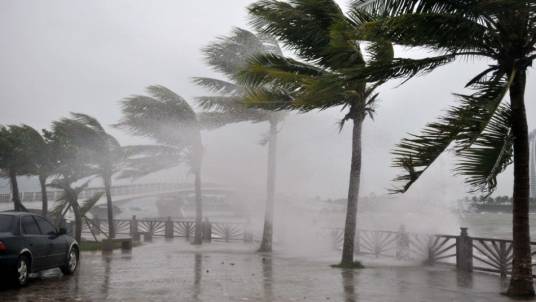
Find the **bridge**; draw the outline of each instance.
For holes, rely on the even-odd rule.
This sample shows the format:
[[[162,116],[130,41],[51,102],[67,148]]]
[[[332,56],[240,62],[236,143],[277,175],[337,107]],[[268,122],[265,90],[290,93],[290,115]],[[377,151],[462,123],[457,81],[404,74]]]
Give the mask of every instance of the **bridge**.
[[[191,192],[193,189],[193,185],[189,184],[169,183],[150,183],[146,184],[137,184],[114,186],[112,187],[111,192],[115,203],[136,198],[148,197],[167,194]],[[20,192],[20,197],[23,202],[42,202],[42,192]],[[80,199],[88,198],[99,192],[104,192],[104,187],[90,187],[81,192],[79,196]],[[206,184],[203,188],[203,193],[208,193],[216,191],[221,192],[230,190],[223,187],[212,184]],[[54,201],[62,197],[63,191],[55,190],[53,191],[48,191],[47,194],[48,200]],[[0,193],[0,203],[8,203],[12,202],[12,193]]]

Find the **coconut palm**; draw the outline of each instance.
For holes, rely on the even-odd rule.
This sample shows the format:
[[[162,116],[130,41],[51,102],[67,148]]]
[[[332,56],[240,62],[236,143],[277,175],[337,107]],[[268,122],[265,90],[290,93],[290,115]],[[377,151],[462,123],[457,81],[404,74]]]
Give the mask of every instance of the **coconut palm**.
[[[57,165],[54,173],[54,177],[48,186],[62,190],[63,194],[53,212],[53,214],[58,220],[66,215],[71,210],[75,220],[75,239],[81,241],[82,224],[82,220],[85,214],[102,196],[104,192],[99,192],[85,201],[79,201],[79,196],[82,191],[87,188],[91,177],[99,172],[92,163],[92,154],[86,149],[80,146],[72,137],[72,125],[64,119],[59,121],[54,122],[52,126],[52,131],[45,131],[45,138],[50,141],[52,149],[57,159]]]
[[[407,173],[396,179],[405,182],[399,190],[404,193],[453,142],[460,160],[457,171],[466,177],[468,183],[480,191],[493,192],[497,183],[496,178],[513,160],[514,168],[513,249],[513,269],[508,294],[514,296],[534,296],[532,277],[529,223],[529,145],[525,101],[525,91],[527,70],[536,56],[536,2],[528,0],[509,1],[505,0],[491,1],[479,0],[457,1],[422,0],[370,0],[355,2],[357,15],[364,10],[378,18],[372,22],[367,22],[355,33],[365,40],[389,39],[398,44],[411,47],[424,47],[436,52],[435,56],[419,59],[398,58],[387,64],[380,64],[356,69],[353,78],[376,79],[409,78],[452,62],[457,58],[481,58],[489,61],[490,65],[468,82],[467,86],[475,91],[469,95],[457,95],[460,104],[450,109],[439,121],[429,124],[422,134],[403,140],[395,151],[395,165],[405,169]],[[509,93],[510,103],[506,103],[502,100]]]
[[[149,138],[156,144],[147,145],[127,146],[126,151],[128,158],[127,167],[123,173],[122,177],[138,177],[185,163],[189,165],[195,177],[196,230],[193,244],[202,244],[202,214],[201,168],[203,155],[203,150],[201,134],[201,127],[196,114],[190,105],[181,97],[166,87],[156,85],[147,87],[148,96],[142,95],[136,95],[126,98],[122,102],[123,117],[117,126],[127,130],[132,134]]]
[[[122,164],[124,156],[122,147],[117,140],[105,130],[98,120],[88,115],[80,113],[71,113],[71,117],[62,119],[55,124],[56,129],[60,127],[63,135],[68,136],[69,141],[76,145],[79,149],[83,149],[87,153],[91,165],[93,165],[98,176],[102,179],[107,202],[108,235],[110,239],[115,237],[115,230],[113,220],[113,210],[111,189],[112,185],[112,176],[118,171]]]
[[[393,55],[390,43],[383,41],[371,44],[367,49],[370,57],[369,62],[363,57],[361,48],[352,34],[355,29],[355,22],[346,15],[333,0],[295,0],[288,2],[265,0],[253,4],[249,10],[253,19],[252,23],[260,32],[274,36],[296,52],[302,61],[283,57],[276,54],[268,54],[255,57],[241,75],[242,82],[250,88],[247,99],[250,105],[259,106],[266,109],[283,110],[287,109],[304,111],[319,110],[340,106],[347,111],[341,122],[341,129],[347,121],[353,122],[352,146],[352,155],[342,257],[340,266],[354,267],[354,242],[361,171],[361,138],[363,121],[368,114],[372,114],[377,96],[374,89],[381,83],[373,83],[369,85],[363,80],[352,81],[347,79],[346,70],[351,67],[365,66],[379,60],[389,61]]]
[[[21,201],[17,178],[18,175],[28,175],[32,168],[32,163],[34,155],[34,147],[35,137],[40,135],[31,127],[27,125],[0,126],[0,169],[5,176],[9,178],[13,203],[15,211],[24,211],[28,210],[23,205]]]
[[[269,131],[267,137],[261,142],[268,145],[268,153],[267,194],[262,241],[259,250],[261,252],[272,252],[274,198],[275,194],[276,162],[278,125],[283,117],[283,113],[249,107],[244,102],[247,88],[236,81],[240,71],[246,67],[247,59],[260,54],[271,53],[282,55],[278,43],[272,38],[263,34],[255,34],[245,29],[235,28],[230,36],[220,37],[217,41],[213,42],[203,50],[207,63],[216,71],[223,75],[224,79],[200,77],[194,78],[195,82],[217,95],[197,98],[202,108],[211,111],[206,114],[219,114],[223,117],[214,126],[247,121],[255,123],[269,121]]]
[[[45,138],[41,133],[34,129],[29,129],[29,137],[32,141],[28,143],[30,147],[29,154],[29,158],[28,158],[30,167],[29,174],[37,176],[40,186],[42,202],[42,216],[48,216],[48,207],[47,182],[48,178],[54,174],[57,164],[57,160],[50,141]]]

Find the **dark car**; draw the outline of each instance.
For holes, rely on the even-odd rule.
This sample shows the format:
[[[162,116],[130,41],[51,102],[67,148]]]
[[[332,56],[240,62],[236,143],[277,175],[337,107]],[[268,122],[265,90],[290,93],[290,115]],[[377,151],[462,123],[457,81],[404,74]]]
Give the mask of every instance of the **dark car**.
[[[58,229],[44,217],[35,214],[24,212],[0,212],[0,277],[7,278],[19,286],[23,286],[27,284],[30,273],[35,273],[44,270],[59,267],[64,274],[69,275],[74,273],[78,267],[79,259],[79,246],[76,240],[66,234],[66,230],[62,228]]]

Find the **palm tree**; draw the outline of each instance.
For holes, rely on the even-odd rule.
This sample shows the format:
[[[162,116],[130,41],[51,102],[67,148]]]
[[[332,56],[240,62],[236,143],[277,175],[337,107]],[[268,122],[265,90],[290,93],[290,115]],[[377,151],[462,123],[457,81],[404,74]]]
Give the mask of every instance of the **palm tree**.
[[[253,25],[261,32],[275,37],[295,51],[305,62],[287,58],[274,54],[267,54],[255,57],[241,76],[243,83],[250,87],[248,94],[248,102],[252,105],[275,110],[298,110],[302,111],[321,110],[341,105],[347,112],[341,123],[341,129],[347,121],[353,121],[352,148],[352,155],[342,257],[340,265],[346,267],[360,266],[354,262],[354,242],[361,171],[361,137],[363,121],[368,114],[372,114],[377,96],[374,89],[381,83],[373,83],[369,85],[363,80],[352,81],[347,79],[346,70],[352,67],[365,66],[379,60],[389,61],[394,54],[389,42],[381,41],[372,44],[367,48],[370,58],[368,62],[364,59],[360,45],[355,41],[352,33],[355,29],[355,22],[345,14],[333,0],[294,0],[290,2],[284,2],[273,0],[263,0],[252,5],[249,10],[253,18]]]
[[[530,183],[531,193],[530,197],[532,198],[536,198],[536,130],[533,130],[530,135],[530,139],[529,137],[530,143]]]
[[[54,174],[57,164],[57,160],[50,141],[48,140],[35,129],[29,129],[29,138],[32,140],[29,143],[30,149],[29,151],[30,155],[28,159],[31,167],[29,173],[38,177],[41,192],[42,204],[42,215],[47,217],[48,213],[47,179]]]
[[[92,154],[86,149],[81,147],[72,137],[72,124],[64,119],[53,123],[52,131],[45,131],[45,138],[50,141],[52,150],[57,158],[57,165],[54,173],[55,177],[47,186],[63,190],[63,196],[59,199],[59,203],[54,209],[53,214],[59,219],[63,217],[71,210],[75,219],[75,239],[80,242],[82,229],[82,220],[85,214],[102,196],[103,192],[98,193],[83,202],[79,202],[79,195],[89,184],[89,178],[99,173],[92,161]]]
[[[126,98],[122,102],[123,119],[118,123],[118,127],[126,129],[135,135],[147,137],[153,140],[156,144],[148,145],[142,145],[126,147],[127,156],[131,157],[127,161],[127,169],[123,172],[122,177],[138,177],[164,169],[173,167],[185,162],[189,165],[195,177],[196,230],[193,244],[202,244],[202,214],[201,168],[203,155],[203,149],[201,135],[201,127],[196,114],[190,105],[181,97],[166,87],[156,85],[147,87],[148,96],[136,95]]]
[[[112,177],[119,169],[123,161],[123,151],[120,144],[113,136],[106,132],[98,120],[88,115],[80,113],[71,113],[71,118],[65,118],[56,123],[56,127],[62,127],[63,134],[67,136],[69,140],[79,148],[85,150],[88,154],[90,161],[95,167],[97,173],[103,180],[107,204],[108,234],[109,238],[115,238],[115,231],[113,219],[113,210],[111,189],[112,185]]]
[[[33,150],[36,135],[40,135],[31,127],[27,125],[11,125],[9,126],[0,126],[0,170],[9,178],[13,203],[15,211],[26,211],[27,209],[23,205],[21,201],[17,178],[18,175],[28,175],[32,168],[32,162],[34,154]]]
[[[223,80],[212,78],[200,77],[194,78],[196,83],[217,94],[216,96],[206,96],[197,98],[203,109],[213,111],[206,114],[217,114],[222,116],[220,123],[212,126],[220,126],[226,124],[248,121],[256,123],[265,121],[269,122],[269,132],[266,139],[261,142],[268,145],[267,188],[267,194],[262,241],[259,250],[261,252],[272,252],[273,222],[276,171],[276,163],[278,124],[283,118],[283,113],[248,107],[244,102],[247,88],[236,82],[240,71],[246,67],[248,58],[261,54],[271,53],[282,55],[279,45],[273,38],[263,34],[255,34],[245,29],[235,28],[231,36],[221,37],[203,50],[207,63],[216,71],[222,74],[227,79]]]
[[[394,152],[396,156],[395,165],[403,168],[408,172],[396,179],[405,182],[399,192],[405,192],[449,145],[455,143],[457,154],[461,159],[457,171],[466,177],[468,183],[477,189],[492,193],[496,186],[496,178],[513,160],[514,168],[513,221],[513,269],[508,294],[512,296],[534,296],[531,261],[529,214],[529,139],[525,103],[526,73],[536,56],[536,4],[530,0],[509,1],[505,0],[491,1],[480,0],[458,1],[418,0],[361,0],[355,1],[356,13],[364,10],[378,18],[372,22],[366,22],[355,32],[360,38],[369,40],[390,39],[396,44],[412,47],[424,47],[437,52],[436,56],[420,59],[397,58],[388,64],[377,64],[363,68],[356,68],[352,77],[371,80],[410,77],[433,70],[459,58],[482,58],[492,62],[490,66],[470,80],[466,86],[476,91],[470,95],[457,95],[461,102],[438,121],[428,125],[422,134],[403,140]],[[510,94],[510,104],[502,101],[506,94]]]

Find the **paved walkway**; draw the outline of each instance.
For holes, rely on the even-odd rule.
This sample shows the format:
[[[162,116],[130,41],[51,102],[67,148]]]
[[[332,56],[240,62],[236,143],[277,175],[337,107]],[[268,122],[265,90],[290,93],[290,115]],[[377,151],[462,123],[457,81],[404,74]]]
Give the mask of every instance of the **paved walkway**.
[[[496,276],[483,274],[461,275],[449,268],[440,267],[428,268],[403,266],[399,263],[381,263],[375,260],[363,260],[368,269],[347,271],[328,267],[338,255],[323,255],[319,260],[305,259],[277,253],[270,257],[253,253],[255,246],[238,244],[213,243],[200,248],[192,246],[179,239],[171,241],[160,240],[134,249],[131,254],[122,254],[119,250],[108,256],[103,256],[99,253],[84,253],[79,273],[71,277],[62,276],[57,270],[52,270],[33,280],[27,288],[0,290],[0,301],[130,301],[187,301],[197,302],[256,301],[346,301],[380,302],[459,301],[467,302],[476,301],[494,302],[511,300],[498,294],[505,285]]]

